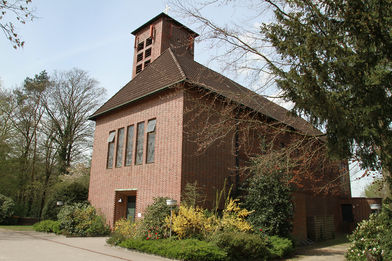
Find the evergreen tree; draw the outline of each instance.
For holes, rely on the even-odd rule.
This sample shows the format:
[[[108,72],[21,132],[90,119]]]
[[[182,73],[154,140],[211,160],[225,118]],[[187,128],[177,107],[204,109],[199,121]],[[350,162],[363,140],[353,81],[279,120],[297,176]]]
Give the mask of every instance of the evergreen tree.
[[[288,66],[278,67],[270,62],[270,67],[278,76],[277,84],[284,92],[285,99],[295,102],[295,111],[309,116],[312,122],[326,128],[329,147],[332,154],[342,158],[356,157],[361,160],[362,167],[373,169],[383,169],[384,174],[392,172],[392,131],[391,127],[392,113],[392,70],[392,33],[392,0],[354,0],[350,1],[338,0],[302,1],[302,0],[285,1],[285,6],[272,5],[275,10],[275,22],[261,26],[262,32]]]

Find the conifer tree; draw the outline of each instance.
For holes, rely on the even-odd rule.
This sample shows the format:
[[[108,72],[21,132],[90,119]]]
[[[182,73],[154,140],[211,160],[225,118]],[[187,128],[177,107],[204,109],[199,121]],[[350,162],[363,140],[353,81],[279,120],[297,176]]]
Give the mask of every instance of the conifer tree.
[[[359,158],[363,168],[382,169],[385,175],[392,171],[392,99],[391,95],[392,67],[392,0],[349,1],[341,0],[301,1],[286,1],[286,10],[275,5],[275,22],[262,25],[261,30],[280,56],[289,66],[279,68],[271,64],[271,68],[278,76],[277,85],[283,90],[285,98],[295,103],[295,111],[309,116],[313,123],[325,127],[331,153],[342,158],[354,157]]]

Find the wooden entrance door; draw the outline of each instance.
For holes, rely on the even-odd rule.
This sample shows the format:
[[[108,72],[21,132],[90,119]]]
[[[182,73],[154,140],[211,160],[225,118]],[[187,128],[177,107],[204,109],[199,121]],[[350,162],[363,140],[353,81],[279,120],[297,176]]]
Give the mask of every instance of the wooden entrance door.
[[[136,207],[136,196],[128,196],[127,199],[127,219],[131,220],[133,222],[135,221]]]

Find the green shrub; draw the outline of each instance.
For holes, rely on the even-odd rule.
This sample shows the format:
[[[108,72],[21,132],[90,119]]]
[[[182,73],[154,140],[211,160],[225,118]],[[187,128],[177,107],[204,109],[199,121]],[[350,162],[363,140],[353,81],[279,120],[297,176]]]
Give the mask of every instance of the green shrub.
[[[218,260],[226,260],[227,255],[226,255],[225,251],[219,248],[212,243],[207,242],[194,239],[177,240],[167,239],[152,240],[136,239],[128,239],[119,244],[120,246],[136,250],[147,253],[154,254],[169,258],[183,260],[190,260],[194,261],[199,260],[207,261]]]
[[[168,198],[164,197],[157,197],[159,198],[154,198],[154,202],[146,208],[142,222],[140,236],[144,236],[146,238],[150,237],[150,235],[158,236],[159,238],[168,237],[168,228],[165,222],[166,217],[170,216],[170,207],[165,203]],[[173,212],[177,209],[173,208]]]
[[[60,225],[58,221],[49,220],[45,220],[34,224],[33,227],[35,231],[40,232],[54,233],[59,234],[60,232]]]
[[[64,234],[74,236],[99,236],[108,235],[110,231],[109,227],[105,224],[105,220],[101,216],[97,215],[95,208],[93,206],[83,203],[74,203],[76,204],[68,205],[64,206],[60,211],[58,215],[58,219],[60,226],[60,228]]]
[[[391,216],[388,212],[384,211],[379,214],[372,214],[367,221],[365,220],[358,224],[352,235],[348,236],[351,242],[351,246],[346,253],[346,258],[349,260],[392,260],[392,220]]]
[[[53,193],[50,197],[43,210],[43,216],[45,219],[49,219],[53,220],[57,219],[57,216],[61,208],[57,206],[57,201],[62,201],[64,205],[76,203],[87,203],[88,195],[88,186],[82,183],[75,181],[76,182],[68,183],[66,182],[58,184]]]
[[[291,192],[287,182],[284,181],[284,175],[277,170],[275,172],[266,174],[255,171],[255,175],[249,180],[249,183],[246,187],[246,193],[244,205],[246,209],[253,211],[249,216],[248,219],[254,227],[262,227],[265,232],[266,233],[271,236],[276,235],[283,237],[287,237],[290,233],[292,229],[293,205],[291,198]]]
[[[15,205],[13,200],[12,199],[1,194],[0,195],[0,223],[3,223],[5,220],[6,219],[12,216],[14,212],[14,209]]]
[[[227,232],[223,232],[215,234],[211,239],[216,245],[224,250],[228,255],[231,260],[266,260],[269,254],[267,248],[267,244],[265,240],[259,235],[255,234],[251,234],[243,232],[234,232],[231,231]]]
[[[282,258],[287,257],[293,254],[294,252],[294,248],[293,243],[291,240],[286,238],[282,238],[278,236],[271,236],[268,240],[268,251],[270,252],[269,257],[272,259]]]

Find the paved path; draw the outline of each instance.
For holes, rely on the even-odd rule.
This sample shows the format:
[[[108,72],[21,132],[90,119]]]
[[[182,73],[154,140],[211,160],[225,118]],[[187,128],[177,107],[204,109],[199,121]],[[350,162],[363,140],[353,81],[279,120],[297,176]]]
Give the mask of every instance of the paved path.
[[[121,248],[111,247],[106,244],[106,238],[102,237],[90,238],[68,238],[51,234],[41,233],[30,231],[13,231],[0,228],[0,261],[37,261],[41,260],[72,261],[118,261],[122,260],[129,261],[165,261],[170,260],[160,257],[131,251]],[[336,261],[345,260],[344,256],[349,244],[341,244],[339,245],[317,248],[304,248],[299,250],[296,257],[289,260],[302,261]]]
[[[40,233],[31,231],[13,231],[0,228],[0,261],[43,261],[47,260],[66,261],[87,261],[91,260],[96,261],[118,261],[122,260],[129,261],[162,261],[170,260],[158,256],[148,255],[124,249],[106,245],[106,238],[102,237],[90,238],[67,238],[63,236],[57,236],[53,234]]]
[[[319,248],[304,248],[297,251],[297,256],[294,258],[289,260],[302,261],[341,261],[345,260],[345,259],[344,255],[348,248],[349,247],[349,243],[344,243],[346,244],[342,244],[331,246]]]

